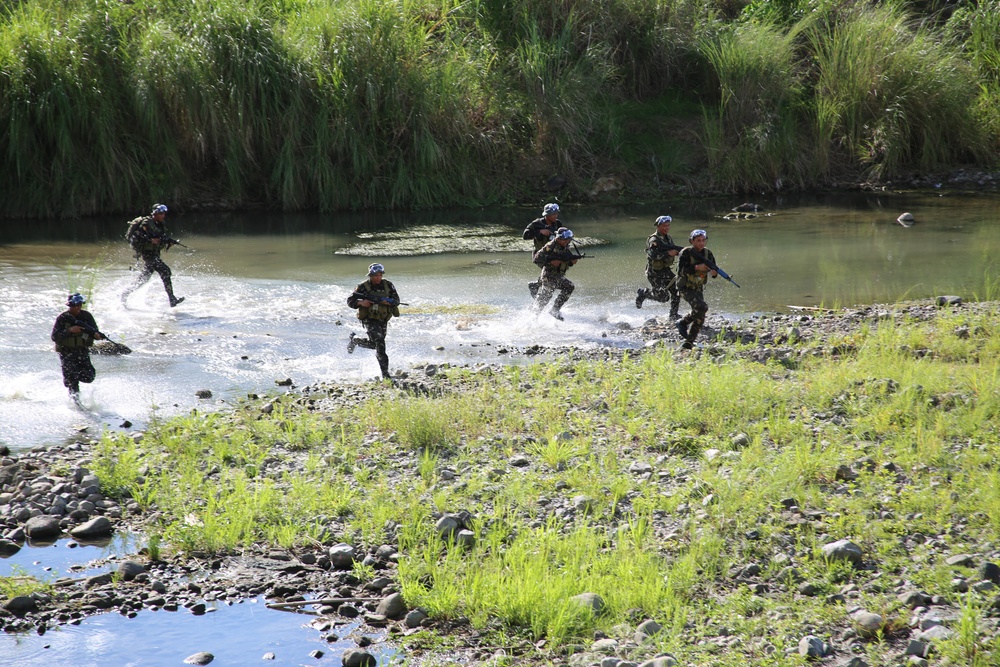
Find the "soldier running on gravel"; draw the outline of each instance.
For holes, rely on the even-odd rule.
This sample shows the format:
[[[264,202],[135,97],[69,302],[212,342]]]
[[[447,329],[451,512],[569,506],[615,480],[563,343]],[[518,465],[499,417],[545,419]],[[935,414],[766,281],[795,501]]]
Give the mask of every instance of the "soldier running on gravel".
[[[352,354],[356,346],[375,350],[383,378],[390,378],[385,340],[388,322],[393,316],[399,317],[398,306],[400,302],[399,295],[391,282],[383,279],[385,268],[380,262],[369,265],[367,281],[359,284],[348,298],[347,303],[350,307],[358,310],[358,317],[368,334],[368,339],[358,338],[351,332],[347,351]]]
[[[703,289],[708,277],[716,278],[719,274],[707,265],[704,260],[716,264],[714,256],[705,246],[707,241],[707,231],[700,229],[694,229],[689,236],[691,245],[683,249],[678,256],[678,282],[682,296],[691,307],[691,312],[676,323],[677,329],[684,341],[682,348],[691,349],[704,323],[708,310],[708,306],[703,297]]]
[[[646,275],[652,289],[638,288],[635,302],[636,308],[641,308],[644,300],[649,299],[662,303],[669,299],[671,305],[670,316],[672,320],[677,320],[680,297],[676,277],[671,267],[682,248],[675,244],[669,233],[672,218],[668,216],[660,216],[655,220],[656,232],[648,237],[646,247],[647,262]]]

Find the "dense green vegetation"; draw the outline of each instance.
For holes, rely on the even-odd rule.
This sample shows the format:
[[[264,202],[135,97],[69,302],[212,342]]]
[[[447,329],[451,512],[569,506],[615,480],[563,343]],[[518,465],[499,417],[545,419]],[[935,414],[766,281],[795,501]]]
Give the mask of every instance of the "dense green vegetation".
[[[1000,488],[997,465],[1000,442],[1000,320],[995,310],[973,313],[944,314],[926,323],[886,320],[825,342],[800,343],[799,363],[759,363],[741,359],[739,345],[714,357],[678,355],[667,349],[624,360],[543,363],[474,375],[452,368],[439,396],[414,395],[374,383],[359,397],[323,403],[324,393],[273,399],[269,411],[252,402],[230,414],[194,415],[157,423],[140,442],[125,434],[104,436],[93,465],[106,491],[133,497],[155,520],[146,529],[167,551],[236,551],[253,542],[309,549],[343,540],[366,548],[390,540],[401,554],[397,575],[408,604],[423,606],[437,619],[464,617],[475,627],[547,643],[547,651],[616,627],[636,616],[654,618],[666,628],[647,649],[673,652],[682,664],[791,665],[802,661],[784,653],[807,629],[819,635],[850,624],[845,607],[826,598],[852,586],[855,604],[884,616],[885,631],[867,645],[871,664],[882,664],[892,629],[906,625],[908,610],[896,597],[900,578],[922,591],[949,598],[963,615],[960,634],[940,647],[954,664],[990,665],[998,646],[978,622],[989,600],[974,593],[958,597],[950,582],[972,568],[947,564],[946,555],[987,551],[1000,540]],[[435,512],[471,511],[475,545],[444,543],[435,529]],[[860,545],[871,567],[857,568],[822,557],[822,545],[845,537]],[[587,591],[603,596],[608,610],[596,618],[574,606],[571,596]],[[733,571],[759,562],[766,591],[734,581]],[[802,595],[785,579],[789,565],[815,592]],[[721,627],[736,639],[725,652],[709,640]],[[828,357],[833,346],[847,352]]]
[[[613,174],[629,191],[655,196],[686,186],[733,191],[806,187],[847,178],[889,179],[913,170],[935,170],[961,164],[995,165],[1000,144],[1000,0],[860,3],[853,0],[577,0],[217,0],[209,3],[171,0],[0,0],[0,215],[74,215],[143,209],[153,201],[325,210],[479,204],[541,197],[548,178],[565,179],[564,197],[583,196],[599,176]]]

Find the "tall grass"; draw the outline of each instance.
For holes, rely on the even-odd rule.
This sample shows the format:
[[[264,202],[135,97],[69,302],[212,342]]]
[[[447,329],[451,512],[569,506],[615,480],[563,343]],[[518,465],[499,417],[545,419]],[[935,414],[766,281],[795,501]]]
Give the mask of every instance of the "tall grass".
[[[703,41],[699,48],[718,84],[718,107],[706,107],[703,138],[714,180],[722,189],[742,191],[763,186],[769,190],[800,185],[808,181],[806,169],[811,160],[802,130],[804,118],[800,117],[802,91],[792,38],[775,28],[758,24],[747,24]]]
[[[956,11],[944,30],[900,9],[902,2],[875,7],[839,1],[762,3],[710,0],[582,0],[578,2],[457,0],[264,0],[191,3],[172,0],[27,0],[0,7],[0,215],[77,215],[145,209],[150,201],[252,203],[285,209],[404,208],[477,204],[536,197],[546,179],[557,172],[567,177],[566,197],[580,196],[598,176],[618,173],[640,192],[700,176],[724,190],[768,190],[807,186],[842,174],[890,178],[906,170],[944,167],[968,160],[990,165],[1000,147],[997,0]],[[691,130],[692,119],[703,118],[701,133]]]
[[[861,164],[876,179],[892,178],[912,170],[927,170],[979,157],[984,134],[973,113],[977,89],[975,72],[960,58],[957,50],[942,42],[928,28],[916,26],[894,5],[871,7],[860,5],[827,20],[810,17],[802,27],[816,64],[815,98],[819,144],[829,150],[829,157],[822,166],[834,173],[845,164]]]

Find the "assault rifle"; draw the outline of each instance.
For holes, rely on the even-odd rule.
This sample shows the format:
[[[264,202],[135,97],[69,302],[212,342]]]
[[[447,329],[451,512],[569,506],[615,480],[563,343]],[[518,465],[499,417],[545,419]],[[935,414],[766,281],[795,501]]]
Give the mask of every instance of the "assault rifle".
[[[168,250],[175,245],[177,245],[190,250],[190,247],[182,243],[178,240],[173,238],[165,237],[152,237],[155,238],[160,238],[162,243],[166,243],[166,250]]]
[[[94,336],[99,335],[109,344],[107,350],[97,350],[97,354],[107,354],[118,355],[129,354],[133,351],[123,344],[113,341],[105,334],[81,319],[75,319],[74,325],[79,326],[89,333]]]
[[[733,284],[738,288],[741,287],[732,278],[729,274],[728,274],[716,264],[712,262],[691,247],[691,253],[696,260],[707,265],[710,270],[716,271],[718,275]]]
[[[372,294],[366,294],[359,292],[354,292],[350,295],[358,300],[368,300],[381,305],[394,306],[401,305],[408,306],[409,304],[390,297],[381,296]]]

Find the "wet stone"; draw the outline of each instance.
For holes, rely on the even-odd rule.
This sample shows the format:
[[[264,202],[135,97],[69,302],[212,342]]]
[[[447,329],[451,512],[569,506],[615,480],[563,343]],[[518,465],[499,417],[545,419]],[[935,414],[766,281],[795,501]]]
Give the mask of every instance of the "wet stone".
[[[343,667],[375,667],[377,663],[376,657],[365,651],[354,649],[347,649],[342,656],[342,663]]]
[[[210,663],[214,660],[214,655],[207,652],[199,652],[189,656],[183,661],[185,664],[198,665],[206,665]]]

